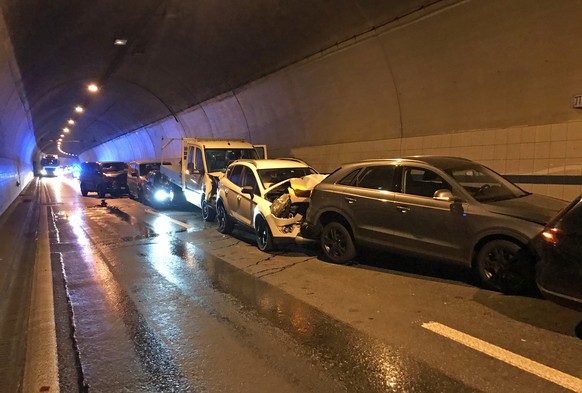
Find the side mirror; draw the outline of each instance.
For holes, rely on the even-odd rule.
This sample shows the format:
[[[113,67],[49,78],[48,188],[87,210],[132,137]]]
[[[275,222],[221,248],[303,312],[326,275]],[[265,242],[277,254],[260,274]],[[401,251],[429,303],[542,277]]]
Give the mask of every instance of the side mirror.
[[[452,192],[450,190],[446,189],[439,189],[434,193],[433,198],[433,199],[441,201],[450,202],[459,202],[462,200],[459,198],[454,196]]]
[[[254,194],[254,188],[251,186],[245,186],[241,188],[241,192],[245,194],[249,194],[252,197]]]

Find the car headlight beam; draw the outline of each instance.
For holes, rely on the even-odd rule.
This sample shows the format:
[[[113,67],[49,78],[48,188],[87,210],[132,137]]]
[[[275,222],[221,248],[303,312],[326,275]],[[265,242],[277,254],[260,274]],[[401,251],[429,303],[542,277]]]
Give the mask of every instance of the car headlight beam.
[[[163,202],[171,199],[172,197],[172,193],[165,190],[157,190],[154,194],[154,196],[155,200],[159,202]]]

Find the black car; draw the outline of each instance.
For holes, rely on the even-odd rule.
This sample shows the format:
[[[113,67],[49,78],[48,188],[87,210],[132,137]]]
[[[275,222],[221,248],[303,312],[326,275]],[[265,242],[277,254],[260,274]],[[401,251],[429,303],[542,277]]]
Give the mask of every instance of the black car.
[[[161,207],[165,207],[171,205],[174,199],[175,194],[173,185],[166,176],[158,171],[150,171],[145,177],[145,182],[141,185],[142,192],[141,194],[144,202],[152,206]]]
[[[536,279],[538,287],[545,297],[575,309],[582,310],[582,195],[579,196],[567,207],[548,223],[544,230],[536,239],[535,243],[540,259],[537,265],[537,275]]]
[[[81,164],[80,176],[79,179],[81,192],[83,196],[87,196],[89,192],[97,192],[99,197],[103,198],[108,194],[117,197],[128,193],[127,178],[127,165],[123,162],[85,162]]]

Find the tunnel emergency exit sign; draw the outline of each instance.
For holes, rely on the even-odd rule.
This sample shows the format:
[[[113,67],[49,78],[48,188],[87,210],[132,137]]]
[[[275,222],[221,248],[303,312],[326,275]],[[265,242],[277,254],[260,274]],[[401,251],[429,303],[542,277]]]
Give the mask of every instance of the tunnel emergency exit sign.
[[[578,95],[573,97],[573,108],[575,108],[582,109],[582,95]]]

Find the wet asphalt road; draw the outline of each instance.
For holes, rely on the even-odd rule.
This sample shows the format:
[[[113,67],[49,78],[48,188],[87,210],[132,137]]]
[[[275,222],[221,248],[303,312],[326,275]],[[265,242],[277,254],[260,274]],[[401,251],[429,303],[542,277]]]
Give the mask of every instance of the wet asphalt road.
[[[366,253],[357,266],[338,266],[319,261],[314,250],[292,247],[271,255],[262,253],[254,247],[252,234],[237,229],[232,237],[219,234],[212,223],[204,223],[195,207],[162,212],[180,222],[176,223],[129,198],[109,199],[105,208],[97,197],[82,197],[74,180],[42,179],[48,208],[51,251],[55,282],[60,377],[62,391],[119,392],[487,392],[564,392],[565,388],[430,332],[421,326],[433,320],[573,376],[582,378],[582,341],[574,335],[582,315],[535,297],[510,297],[474,287],[466,270],[380,253]]]

